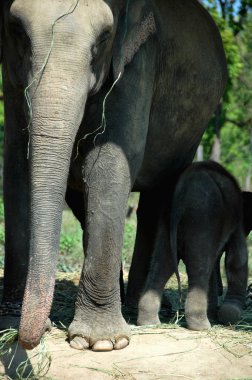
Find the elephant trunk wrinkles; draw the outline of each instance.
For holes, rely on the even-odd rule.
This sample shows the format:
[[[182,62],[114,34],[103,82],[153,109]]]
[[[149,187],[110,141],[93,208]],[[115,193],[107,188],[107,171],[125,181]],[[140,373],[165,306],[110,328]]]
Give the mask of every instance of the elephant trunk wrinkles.
[[[69,98],[61,102],[58,97],[54,103],[38,106],[35,100],[33,108],[35,110],[32,122],[30,141],[31,199],[31,225],[30,248],[30,258],[27,281],[23,303],[19,334],[19,340],[24,348],[31,349],[38,344],[43,333],[52,303],[55,280],[61,222],[68,174],[73,144],[80,121],[79,110],[74,104],[69,105]],[[60,113],[61,121],[55,112],[58,107],[60,103]],[[62,115],[67,115],[68,119],[71,118],[72,122],[67,121]],[[52,102],[53,97],[49,96]]]

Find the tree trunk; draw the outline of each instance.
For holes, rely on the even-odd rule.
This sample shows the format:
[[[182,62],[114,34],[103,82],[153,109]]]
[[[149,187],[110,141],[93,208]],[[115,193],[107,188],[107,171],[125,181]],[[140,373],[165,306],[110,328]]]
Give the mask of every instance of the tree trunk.
[[[245,189],[246,191],[250,191],[251,189],[251,168],[249,168],[247,172],[245,183]]]
[[[211,153],[210,157],[212,161],[220,162],[221,154],[221,140],[220,136],[221,124],[221,114],[222,106],[220,103],[219,105],[215,112],[215,137]]]
[[[203,156],[203,146],[204,145],[200,144],[197,150],[196,157],[196,161],[199,162],[199,161],[203,161],[204,157]]]

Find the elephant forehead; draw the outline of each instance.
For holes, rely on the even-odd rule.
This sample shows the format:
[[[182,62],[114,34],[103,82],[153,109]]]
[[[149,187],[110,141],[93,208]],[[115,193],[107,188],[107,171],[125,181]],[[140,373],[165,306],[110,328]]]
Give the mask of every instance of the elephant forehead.
[[[45,30],[48,26],[52,26],[57,20],[66,25],[70,32],[73,31],[77,31],[80,33],[85,33],[90,32],[95,35],[105,28],[112,28],[114,20],[112,10],[108,4],[102,0],[42,0],[15,0],[11,3],[10,10],[10,15],[19,20],[29,30],[39,31],[41,29]]]
[[[10,14],[25,23],[31,23],[36,22],[40,20],[46,19],[47,23],[50,23],[58,17],[60,17],[63,13],[68,11],[73,4],[73,1],[69,0],[64,1],[60,0],[45,0],[41,1],[37,0],[14,0],[10,7]]]

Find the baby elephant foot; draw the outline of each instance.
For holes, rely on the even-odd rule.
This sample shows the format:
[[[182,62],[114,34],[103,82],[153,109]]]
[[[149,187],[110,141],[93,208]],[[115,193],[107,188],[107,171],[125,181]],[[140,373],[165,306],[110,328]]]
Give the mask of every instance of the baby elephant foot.
[[[137,325],[141,326],[146,325],[153,325],[160,324],[160,322],[158,314],[160,306],[161,300],[161,294],[153,290],[148,290],[141,296],[138,307],[138,312]]]
[[[189,291],[188,292],[187,297],[185,305],[185,316],[188,328],[191,330],[199,331],[204,330],[211,328],[211,325],[207,317],[207,300],[206,291],[196,287]]]
[[[83,312],[76,312],[74,319],[70,326],[68,331],[70,346],[75,349],[82,350],[90,348],[94,351],[109,351],[122,349],[128,346],[130,338],[130,328],[120,314],[117,318],[113,315],[109,315],[101,313],[91,316],[90,313]],[[88,313],[90,316],[89,320],[87,317]]]
[[[238,305],[239,304],[228,302],[224,302],[220,308],[218,312],[218,321],[223,324],[225,325],[234,324],[238,322],[241,318],[242,307]]]

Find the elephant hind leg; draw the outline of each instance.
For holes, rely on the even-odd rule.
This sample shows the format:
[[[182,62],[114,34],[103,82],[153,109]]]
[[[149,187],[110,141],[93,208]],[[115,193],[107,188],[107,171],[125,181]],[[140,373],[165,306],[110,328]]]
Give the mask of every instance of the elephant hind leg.
[[[138,308],[138,314],[137,325],[146,325],[159,324],[160,322],[158,315],[161,303],[162,295],[166,283],[174,272],[174,265],[171,253],[170,252],[170,243],[168,230],[166,225],[166,221],[160,218],[156,239],[151,262],[151,267],[146,282],[145,287],[140,297]],[[170,302],[169,305],[171,307]]]
[[[223,304],[220,308],[218,314],[218,321],[224,324],[232,324],[238,322],[241,317],[242,310],[245,304],[248,275],[248,256],[246,242],[241,226],[232,234],[226,252],[225,265],[228,287],[226,295]]]
[[[128,283],[125,304],[128,307],[137,308],[142,293],[144,289],[150,267],[156,234],[158,220],[160,208],[159,199],[160,201],[160,195],[153,192],[144,192],[140,194],[139,204],[137,211],[137,232],[133,256],[128,279]]]

